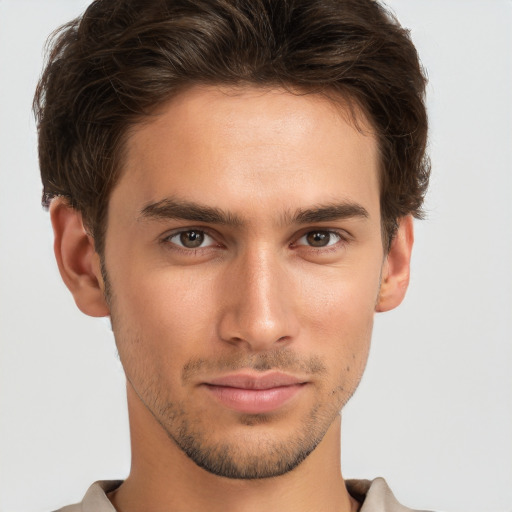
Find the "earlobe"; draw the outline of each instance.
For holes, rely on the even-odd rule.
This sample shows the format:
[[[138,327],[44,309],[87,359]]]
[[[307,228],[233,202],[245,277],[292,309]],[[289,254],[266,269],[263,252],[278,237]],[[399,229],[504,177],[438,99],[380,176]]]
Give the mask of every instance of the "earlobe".
[[[401,303],[405,296],[409,282],[411,253],[414,239],[412,215],[402,218],[399,222],[399,227],[383,265],[381,283],[379,297],[376,306],[376,312],[384,312],[395,308]]]
[[[54,234],[54,250],[58,266],[62,279],[71,292],[78,307],[82,312],[90,316],[98,317],[107,316],[110,312],[104,296],[104,285],[101,273],[100,257],[95,250],[94,240],[85,230],[80,212],[70,206],[64,198],[57,198],[52,201],[50,208],[50,213]]]

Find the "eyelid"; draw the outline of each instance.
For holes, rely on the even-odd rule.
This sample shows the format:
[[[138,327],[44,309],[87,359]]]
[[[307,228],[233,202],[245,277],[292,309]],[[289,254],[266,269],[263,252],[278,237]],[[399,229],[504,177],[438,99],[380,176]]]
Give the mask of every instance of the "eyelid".
[[[332,248],[340,243],[345,244],[349,243],[352,237],[347,231],[340,229],[327,228],[319,227],[314,228],[308,228],[300,232],[299,236],[295,237],[295,241],[291,244],[292,246],[307,247],[308,249],[319,250],[327,250],[330,248]],[[305,244],[298,244],[297,242],[309,234],[314,232],[318,232],[327,233],[333,235],[338,239],[336,243],[325,246],[316,247]]]
[[[329,248],[339,243],[342,239],[338,233],[330,231],[318,230],[316,231],[308,232],[301,236],[297,241],[296,245],[308,247],[308,248],[319,249]],[[298,242],[305,238],[310,234],[315,232],[320,234],[320,232],[329,234],[329,237],[335,236],[335,241],[329,239],[327,245],[315,246],[311,245],[307,243],[297,243]]]
[[[193,226],[185,228],[181,227],[166,233],[163,236],[159,237],[159,242],[162,244],[167,244],[171,245],[180,250],[191,252],[212,247],[219,246],[220,244],[217,240],[218,237],[212,234],[210,230],[204,227],[196,227]],[[208,245],[202,245],[198,247],[194,248],[188,248],[173,241],[171,239],[178,236],[183,233],[191,232],[192,231],[203,233],[207,237],[211,239],[213,243],[209,243]]]

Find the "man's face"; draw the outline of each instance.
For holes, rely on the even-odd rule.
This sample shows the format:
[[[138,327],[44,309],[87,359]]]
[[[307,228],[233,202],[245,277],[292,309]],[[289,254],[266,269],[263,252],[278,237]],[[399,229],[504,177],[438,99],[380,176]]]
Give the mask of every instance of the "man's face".
[[[159,114],[136,127],[129,138],[122,175],[110,198],[104,265],[111,290],[110,303],[116,342],[130,386],[172,440],[196,463],[214,473],[235,478],[255,478],[279,475],[298,465],[324,437],[360,380],[367,358],[383,260],[379,205],[378,154],[374,136],[358,131],[345,111],[320,95],[294,95],[283,90],[267,90],[246,87],[233,90],[207,87],[191,89],[170,101]],[[370,128],[361,115],[358,120],[362,128]]]

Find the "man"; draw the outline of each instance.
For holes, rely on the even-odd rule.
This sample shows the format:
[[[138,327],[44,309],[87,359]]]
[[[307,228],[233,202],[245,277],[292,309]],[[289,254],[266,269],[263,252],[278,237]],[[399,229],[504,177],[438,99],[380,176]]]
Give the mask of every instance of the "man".
[[[415,50],[405,30],[375,1],[148,1],[96,0],[83,15],[60,30],[36,94],[44,204],[50,208],[58,267],[80,310],[91,316],[109,316],[126,376],[132,447],[132,469],[126,481],[95,483],[80,504],[63,510],[181,510],[363,510],[408,510],[397,503],[384,481],[344,481],[340,468],[340,411],[358,385],[366,363],[375,312],[387,311],[399,305],[407,288],[413,235],[412,216],[419,217],[430,170],[425,155],[427,124],[423,98],[425,81]]]

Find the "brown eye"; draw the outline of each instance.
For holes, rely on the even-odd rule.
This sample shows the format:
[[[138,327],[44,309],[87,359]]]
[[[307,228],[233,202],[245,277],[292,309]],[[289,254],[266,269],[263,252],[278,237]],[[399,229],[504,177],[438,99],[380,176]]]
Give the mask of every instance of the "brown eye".
[[[179,239],[182,245],[187,248],[195,248],[200,247],[203,243],[205,239],[205,233],[200,231],[191,230],[189,231],[184,231],[179,234]]]
[[[305,234],[305,240],[307,244],[313,247],[324,247],[328,245],[332,244],[332,234],[328,231],[315,231]]]
[[[161,243],[165,245],[169,249],[179,250],[184,253],[194,257],[197,253],[196,249],[205,250],[207,249],[220,248],[220,246],[213,237],[203,230],[193,228],[174,232],[174,234],[169,235],[162,239]]]

